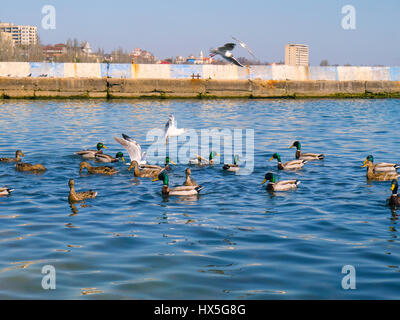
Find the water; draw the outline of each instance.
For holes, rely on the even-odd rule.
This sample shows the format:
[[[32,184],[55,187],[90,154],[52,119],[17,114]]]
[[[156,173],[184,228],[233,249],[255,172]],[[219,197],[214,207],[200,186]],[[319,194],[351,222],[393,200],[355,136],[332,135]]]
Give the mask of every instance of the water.
[[[0,101],[0,156],[12,156],[16,149],[22,149],[26,155],[24,161],[43,164],[49,169],[43,176],[16,172],[12,165],[0,164],[0,185],[11,185],[15,190],[11,197],[0,198],[0,298],[47,299],[327,299],[397,299],[400,288],[398,218],[384,203],[390,194],[390,182],[368,183],[361,165],[367,154],[373,154],[376,161],[399,161],[400,153],[396,124],[400,121],[400,100],[203,100],[134,101]],[[134,137],[147,150],[146,134],[149,129],[163,127],[170,112],[175,114],[180,128],[253,128],[255,132],[255,170],[249,177],[223,173],[220,165],[210,168],[192,168],[192,176],[205,187],[198,200],[162,199],[160,183],[145,179],[135,179],[122,163],[115,165],[121,172],[113,177],[79,175],[79,159],[72,152],[103,142],[110,148],[106,152],[114,154],[122,148],[111,138],[124,132]],[[322,152],[327,156],[324,161],[309,163],[298,173],[279,172],[279,179],[297,177],[302,183],[297,191],[271,195],[260,185],[267,170],[277,172],[276,163],[267,161],[273,152],[280,152],[283,161],[293,159],[295,150],[287,148],[296,140],[301,140],[305,152]],[[69,177],[75,179],[78,190],[95,189],[99,194],[97,199],[71,207],[67,201]],[[353,265],[356,269],[356,290],[343,290],[341,286],[343,265]],[[42,270],[46,264],[56,267],[56,290],[42,290]],[[178,165],[170,175],[171,184],[180,184],[184,179],[184,165]]]

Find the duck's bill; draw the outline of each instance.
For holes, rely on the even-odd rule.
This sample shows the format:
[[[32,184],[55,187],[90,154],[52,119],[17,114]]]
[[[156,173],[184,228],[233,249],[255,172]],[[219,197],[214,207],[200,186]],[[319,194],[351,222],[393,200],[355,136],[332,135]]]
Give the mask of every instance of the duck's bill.
[[[104,145],[103,144],[103,148],[107,149],[108,148]]]
[[[395,187],[395,184],[392,184],[391,187],[391,191],[393,191]]]
[[[170,161],[171,164],[175,165],[177,164],[172,161]]]
[[[361,165],[361,168],[367,167],[366,163],[364,163],[362,167]]]
[[[266,180],[265,178],[261,184],[263,184],[268,181]]]
[[[125,164],[125,160],[124,157],[121,157],[121,159]]]
[[[288,148],[294,148],[296,146],[292,145]]]
[[[363,165],[365,165],[368,161],[368,159],[366,159],[365,161],[364,159]]]
[[[274,159],[273,156],[268,160],[271,161]]]
[[[160,180],[157,178],[155,178],[151,181],[154,182]]]

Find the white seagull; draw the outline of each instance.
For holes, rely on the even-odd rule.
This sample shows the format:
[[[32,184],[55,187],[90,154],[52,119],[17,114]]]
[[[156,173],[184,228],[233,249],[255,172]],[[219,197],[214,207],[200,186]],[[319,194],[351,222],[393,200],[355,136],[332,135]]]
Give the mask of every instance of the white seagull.
[[[250,55],[252,55],[253,58],[257,60],[256,56],[253,53],[248,47],[245,43],[236,38],[232,36],[232,39],[238,42],[240,46],[241,46],[248,51]]]
[[[226,43],[224,46],[216,48],[210,50],[210,56],[212,57],[218,54],[222,56],[225,60],[229,61],[229,62],[241,67],[245,67],[243,65],[234,58],[232,53],[231,51],[235,48],[236,44],[234,43]]]
[[[135,161],[140,165],[145,165],[146,163],[145,156],[146,158],[146,153],[141,151],[141,146],[134,140],[128,136],[124,134],[122,134],[122,138],[114,137],[115,141],[119,143],[127,150],[131,160],[131,162]]]
[[[182,134],[187,130],[183,128],[178,128],[176,127],[176,123],[174,115],[169,115],[168,121],[167,122],[165,126],[164,133],[166,144],[168,143],[168,137],[173,137],[182,135]]]

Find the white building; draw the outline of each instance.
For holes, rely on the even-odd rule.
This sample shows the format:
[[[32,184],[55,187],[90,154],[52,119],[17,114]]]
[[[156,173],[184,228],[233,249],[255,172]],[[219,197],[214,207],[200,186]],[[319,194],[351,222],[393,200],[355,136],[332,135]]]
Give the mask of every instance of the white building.
[[[307,45],[301,44],[287,44],[285,47],[285,65],[298,66],[308,66],[309,64],[309,48]]]
[[[38,43],[37,27],[33,26],[21,25],[15,25],[11,23],[0,23],[0,32],[3,32],[11,34],[12,39],[14,43],[14,44],[29,45],[34,45]]]

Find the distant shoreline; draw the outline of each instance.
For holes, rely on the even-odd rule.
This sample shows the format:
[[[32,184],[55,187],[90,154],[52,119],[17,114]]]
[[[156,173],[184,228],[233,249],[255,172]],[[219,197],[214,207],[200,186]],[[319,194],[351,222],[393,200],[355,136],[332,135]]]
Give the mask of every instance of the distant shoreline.
[[[301,98],[400,98],[400,81],[342,81],[320,80],[293,81],[259,80],[214,80],[192,79],[145,79],[89,78],[20,78],[0,77],[0,99],[73,99],[87,99],[91,98],[112,99],[126,99],[151,98],[164,99],[185,98],[194,99],[243,98],[247,99],[270,98],[292,99]]]

